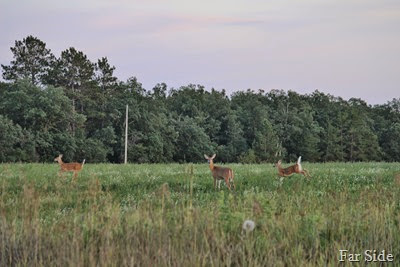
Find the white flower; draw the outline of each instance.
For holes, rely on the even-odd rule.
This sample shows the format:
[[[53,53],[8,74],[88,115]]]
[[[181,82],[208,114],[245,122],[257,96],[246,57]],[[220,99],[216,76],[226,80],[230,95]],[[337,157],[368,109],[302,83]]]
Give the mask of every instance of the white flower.
[[[255,222],[251,220],[245,220],[242,226],[243,230],[247,232],[245,233],[253,231],[255,227]]]

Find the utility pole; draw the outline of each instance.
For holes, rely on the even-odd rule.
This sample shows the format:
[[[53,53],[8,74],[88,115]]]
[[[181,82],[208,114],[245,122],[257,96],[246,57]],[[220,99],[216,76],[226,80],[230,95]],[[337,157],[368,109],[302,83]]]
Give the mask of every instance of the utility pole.
[[[126,113],[125,130],[125,153],[124,164],[127,164],[127,152],[128,136],[128,103],[126,106]]]

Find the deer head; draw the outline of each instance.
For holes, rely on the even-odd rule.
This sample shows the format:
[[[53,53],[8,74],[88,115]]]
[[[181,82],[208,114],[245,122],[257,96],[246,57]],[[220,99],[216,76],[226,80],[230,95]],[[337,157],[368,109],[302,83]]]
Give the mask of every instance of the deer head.
[[[216,154],[212,154],[214,155],[212,157],[208,157],[205,153],[204,155],[205,159],[207,159],[208,163],[214,162],[213,161],[213,160],[216,156]]]
[[[54,159],[54,161],[60,162],[61,161],[62,163],[62,159],[63,155],[61,153],[59,156]]]

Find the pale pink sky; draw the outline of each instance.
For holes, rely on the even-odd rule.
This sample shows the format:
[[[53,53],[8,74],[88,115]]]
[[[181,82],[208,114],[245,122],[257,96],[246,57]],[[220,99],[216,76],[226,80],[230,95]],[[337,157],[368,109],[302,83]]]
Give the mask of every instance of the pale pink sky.
[[[302,93],[312,93],[315,89],[347,99],[351,97],[361,98],[372,104],[383,103],[400,96],[400,0],[343,0],[327,1],[309,0],[237,1],[233,0],[211,1],[171,1],[159,0],[137,1],[73,0],[67,1],[43,0],[0,0],[0,63],[8,65],[12,58],[11,48],[16,40],[21,40],[30,34],[44,41],[57,57],[61,51],[72,46],[84,52],[94,62],[105,55],[116,68],[116,75],[121,81],[135,75],[147,90],[159,82],[165,82],[170,87],[178,87],[191,83],[204,85],[208,89],[213,87],[218,90],[225,89],[230,93],[237,90],[256,89],[277,89],[292,90]]]

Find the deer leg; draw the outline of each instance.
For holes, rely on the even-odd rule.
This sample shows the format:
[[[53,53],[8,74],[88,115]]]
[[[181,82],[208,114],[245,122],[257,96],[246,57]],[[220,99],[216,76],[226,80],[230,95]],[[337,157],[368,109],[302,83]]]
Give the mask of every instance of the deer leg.
[[[234,176],[233,171],[231,171],[230,180],[232,183],[234,189],[236,189],[236,187],[234,181]]]
[[[227,186],[229,190],[231,190],[231,186],[230,183],[229,178],[228,176],[225,180]]]
[[[216,189],[216,178],[214,178],[214,189]]]
[[[233,187],[235,190],[235,186],[232,176],[229,176],[227,180],[230,186],[231,189]]]
[[[222,180],[218,180],[218,188],[220,191],[220,188]]]

